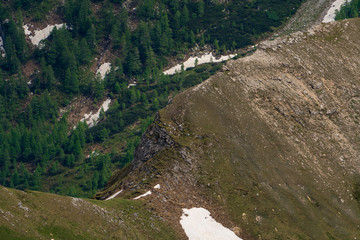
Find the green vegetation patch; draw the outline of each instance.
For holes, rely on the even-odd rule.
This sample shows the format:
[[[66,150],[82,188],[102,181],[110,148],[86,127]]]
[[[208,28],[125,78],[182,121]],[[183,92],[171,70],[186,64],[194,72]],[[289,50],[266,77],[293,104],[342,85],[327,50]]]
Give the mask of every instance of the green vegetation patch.
[[[168,226],[163,223],[157,216],[144,206],[142,202],[129,200],[115,199],[107,201],[100,201],[66,197],[46,193],[34,192],[23,192],[2,187],[0,188],[0,209],[2,213],[2,218],[0,218],[0,233],[1,239],[111,239],[176,239],[174,231]]]

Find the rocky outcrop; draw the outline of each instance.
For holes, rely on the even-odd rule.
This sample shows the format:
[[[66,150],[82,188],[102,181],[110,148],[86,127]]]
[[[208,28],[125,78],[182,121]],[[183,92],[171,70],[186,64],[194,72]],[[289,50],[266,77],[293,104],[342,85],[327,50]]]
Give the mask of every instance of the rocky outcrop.
[[[131,165],[132,170],[140,167],[143,163],[152,158],[159,152],[164,149],[172,147],[178,144],[170,137],[165,128],[159,125],[159,116],[157,115],[153,123],[142,136],[140,143],[136,149],[134,155],[134,159]]]

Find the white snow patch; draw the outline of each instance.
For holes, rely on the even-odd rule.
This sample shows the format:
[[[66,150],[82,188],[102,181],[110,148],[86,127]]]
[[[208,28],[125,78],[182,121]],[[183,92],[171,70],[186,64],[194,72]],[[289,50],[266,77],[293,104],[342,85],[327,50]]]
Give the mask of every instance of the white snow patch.
[[[109,73],[111,68],[111,63],[107,62],[103,64],[102,64],[97,71],[96,74],[100,74],[102,80],[103,79],[104,79],[107,73]]]
[[[346,0],[335,0],[333,3],[325,16],[322,21],[324,23],[326,23],[334,21],[335,19],[336,13],[335,15],[336,10],[340,10],[342,5],[346,3],[348,1]]]
[[[149,189],[149,191],[139,196],[134,198],[134,200],[136,200],[151,194],[152,193]]]
[[[181,217],[180,223],[186,234],[189,240],[242,240],[236,234],[229,229],[225,227],[210,216],[210,212],[203,208],[193,208],[189,209],[183,209],[183,213]]]
[[[90,128],[96,125],[97,123],[98,118],[99,120],[101,109],[103,108],[105,113],[109,108],[109,106],[111,102],[111,99],[106,99],[108,100],[105,100],[101,107],[100,106],[99,110],[94,114],[93,115],[91,111],[89,114],[85,114],[83,119],[79,120],[82,121],[86,121],[86,122]]]
[[[109,197],[104,200],[109,200],[114,198],[122,192],[124,190],[121,190],[115,193]]]
[[[195,67],[195,63],[197,58],[197,65],[199,65],[212,62],[220,62],[228,60],[236,56],[237,55],[232,54],[219,57],[221,58],[216,59],[211,52],[200,57],[191,57],[183,63],[184,67],[184,70],[189,69],[187,68]],[[165,75],[171,75],[181,71],[182,64],[179,64],[165,71],[164,72]]]
[[[128,83],[128,88],[133,87],[137,85],[136,83],[130,83],[129,85]]]
[[[61,24],[49,25],[43,29],[38,29],[34,31],[34,33],[29,30],[29,26],[25,24],[23,27],[25,35],[28,35],[30,40],[34,46],[35,45],[38,46],[40,42],[41,41],[47,38],[51,33],[55,26],[58,29],[64,27],[66,27],[66,24],[62,23]]]
[[[158,184],[154,186],[154,189],[160,189],[160,184]]]
[[[29,30],[29,26],[25,24],[24,26],[23,24],[23,27],[25,35],[31,35],[32,32]]]
[[[1,56],[4,57],[6,56],[6,53],[4,47],[4,42],[1,36],[0,37],[0,48]]]

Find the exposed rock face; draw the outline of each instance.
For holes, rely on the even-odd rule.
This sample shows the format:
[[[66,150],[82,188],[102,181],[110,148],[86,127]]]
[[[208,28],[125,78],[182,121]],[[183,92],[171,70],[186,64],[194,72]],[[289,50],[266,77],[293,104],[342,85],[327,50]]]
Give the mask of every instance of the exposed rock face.
[[[175,97],[171,104],[159,113],[159,117],[143,139],[132,166],[133,171],[120,183],[128,189],[147,188],[142,180],[161,182],[161,194],[152,194],[148,200],[163,217],[176,225],[176,215],[181,207],[204,206],[211,207],[225,227],[240,229],[239,234],[245,239],[354,239],[359,236],[360,215],[359,203],[353,196],[360,173],[360,19],[355,19],[316,27],[305,33],[297,33],[290,36],[261,44],[259,50],[250,56],[227,63],[223,70],[201,84]],[[149,171],[151,167],[156,170],[156,175]],[[160,161],[162,168],[157,167]]]
[[[175,146],[176,144],[163,127],[158,124],[159,120],[159,116],[156,116],[155,123],[150,126],[141,139],[141,141],[135,152],[134,157],[132,164],[132,169],[136,169],[143,163],[152,158],[159,152],[165,148],[169,148]]]

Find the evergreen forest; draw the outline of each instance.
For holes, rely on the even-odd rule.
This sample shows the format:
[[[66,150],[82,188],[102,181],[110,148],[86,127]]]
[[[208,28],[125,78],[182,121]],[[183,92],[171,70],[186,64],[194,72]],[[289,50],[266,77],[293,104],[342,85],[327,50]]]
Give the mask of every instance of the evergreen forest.
[[[139,144],[141,136],[152,122],[157,111],[165,106],[178,92],[200,83],[221,69],[222,63],[209,63],[172,75],[163,75],[164,68],[180,61],[196,50],[210,50],[218,55],[230,54],[252,45],[278,28],[295,12],[303,0],[231,0],[227,1],[213,0],[144,0],[133,1],[113,0],[12,0],[0,2],[0,35],[3,40],[4,53],[0,58],[0,184],[9,187],[38,190],[79,197],[90,197],[105,185],[114,171],[125,167],[132,161],[135,148]],[[108,98],[112,100],[108,111],[100,111],[100,122],[92,128],[83,121],[74,125],[69,120],[73,105],[80,99],[86,99],[90,105],[97,106]],[[31,44],[24,32],[23,24],[30,23],[41,27],[56,21],[66,23],[66,27],[53,29],[50,36],[42,41],[38,47]],[[98,61],[104,53],[111,62],[111,69],[104,79],[95,74]],[[360,1],[351,1],[338,13],[347,17],[358,15]],[[129,86],[130,82],[137,86]]]

